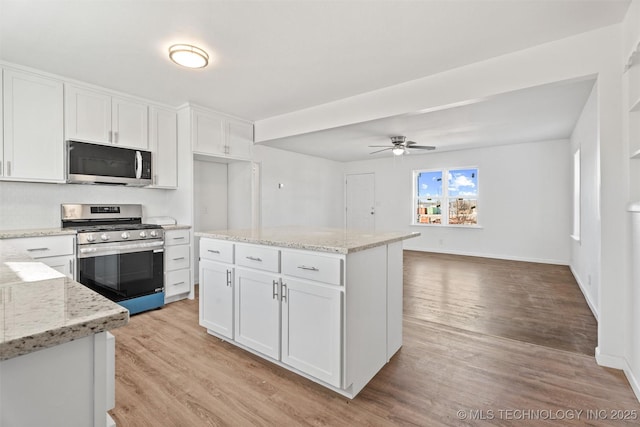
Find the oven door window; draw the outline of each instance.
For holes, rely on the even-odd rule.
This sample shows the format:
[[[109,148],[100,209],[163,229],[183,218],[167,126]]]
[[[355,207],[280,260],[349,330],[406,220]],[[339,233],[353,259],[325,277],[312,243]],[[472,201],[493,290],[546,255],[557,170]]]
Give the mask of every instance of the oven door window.
[[[87,286],[105,288],[124,298],[139,296],[161,291],[163,286],[163,252],[143,251],[139,252],[99,256],[79,259],[79,281]]]

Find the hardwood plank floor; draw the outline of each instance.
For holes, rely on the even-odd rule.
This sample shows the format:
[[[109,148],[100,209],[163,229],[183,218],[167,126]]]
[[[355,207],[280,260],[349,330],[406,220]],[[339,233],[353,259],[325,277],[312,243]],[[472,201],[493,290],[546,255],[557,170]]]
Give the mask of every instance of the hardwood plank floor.
[[[350,400],[207,334],[198,324],[197,300],[176,302],[162,309],[134,316],[126,327],[114,330],[116,337],[116,407],[111,413],[119,426],[242,426],[246,425],[373,426],[544,425],[638,425],[640,406],[622,373],[597,366],[592,356],[584,354],[595,334],[595,321],[590,329],[574,293],[568,291],[566,271],[555,266],[477,259],[411,252],[405,252],[405,306],[403,347],[355,399]],[[554,310],[553,306],[563,307],[560,320],[567,325],[564,332],[551,325],[544,326],[554,338],[546,339],[544,333],[536,333],[538,327]],[[584,335],[584,340],[572,339],[574,349],[570,351],[555,345],[564,335]],[[524,318],[513,327],[508,326],[510,316]],[[611,421],[619,413],[635,420]],[[475,290],[469,283],[479,284]]]

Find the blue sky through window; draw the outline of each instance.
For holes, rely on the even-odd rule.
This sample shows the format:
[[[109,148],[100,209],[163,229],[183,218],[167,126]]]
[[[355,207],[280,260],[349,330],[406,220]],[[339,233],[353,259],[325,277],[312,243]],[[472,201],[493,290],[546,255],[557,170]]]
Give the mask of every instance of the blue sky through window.
[[[442,180],[442,171],[429,171],[419,173],[418,178],[418,197],[424,197],[429,198],[442,197],[443,193]]]
[[[451,197],[476,198],[478,194],[478,172],[476,168],[471,169],[466,169],[450,170],[448,176],[448,195]]]

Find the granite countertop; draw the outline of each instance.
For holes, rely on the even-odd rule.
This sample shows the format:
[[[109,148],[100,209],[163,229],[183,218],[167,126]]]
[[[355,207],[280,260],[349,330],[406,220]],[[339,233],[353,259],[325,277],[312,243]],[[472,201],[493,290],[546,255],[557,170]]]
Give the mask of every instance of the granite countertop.
[[[59,235],[73,235],[77,234],[75,229],[69,228],[59,228],[50,228],[28,229],[4,230],[0,230],[0,239],[22,238],[31,237],[56,236]]]
[[[129,318],[128,310],[43,264],[32,259],[25,253],[15,249],[8,244],[0,241],[0,360],[5,360],[64,343],[87,336],[126,325]]]
[[[162,228],[167,231],[176,230],[187,229],[191,229],[191,226],[189,225],[176,224],[174,225],[162,225]]]
[[[239,242],[308,250],[342,254],[346,254],[371,248],[419,236],[419,232],[394,231],[388,232],[370,232],[337,228],[284,227],[275,228],[245,229],[206,231],[193,233],[195,236]]]

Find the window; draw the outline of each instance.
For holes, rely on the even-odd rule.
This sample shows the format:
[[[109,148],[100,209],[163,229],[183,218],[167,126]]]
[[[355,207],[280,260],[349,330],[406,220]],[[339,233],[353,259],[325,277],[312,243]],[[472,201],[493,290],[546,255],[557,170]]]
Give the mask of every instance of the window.
[[[580,148],[574,154],[574,167],[573,174],[574,172],[573,189],[573,231],[572,235],[573,239],[580,241],[581,214],[580,205],[581,194],[580,175],[580,167],[581,159]]]
[[[414,183],[413,224],[468,225],[477,225],[478,183],[478,168],[459,168],[457,169],[428,170],[414,171]]]

